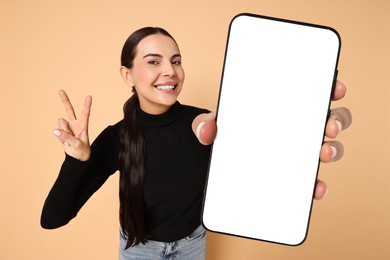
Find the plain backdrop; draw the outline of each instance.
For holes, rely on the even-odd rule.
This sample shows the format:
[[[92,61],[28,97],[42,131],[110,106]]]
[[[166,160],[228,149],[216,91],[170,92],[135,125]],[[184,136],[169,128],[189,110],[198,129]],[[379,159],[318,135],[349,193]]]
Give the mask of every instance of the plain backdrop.
[[[121,79],[119,73],[119,59],[122,45],[130,33],[143,26],[159,26],[165,28],[174,35],[181,49],[186,76],[185,86],[179,100],[183,103],[215,110],[229,22],[238,13],[247,12],[331,26],[341,34],[342,46],[339,67],[339,77],[349,86],[346,98],[332,106],[347,106],[353,113],[354,119],[352,127],[338,137],[345,147],[345,157],[339,162],[321,165],[319,177],[329,184],[329,193],[325,200],[315,202],[307,241],[297,248],[208,233],[208,260],[254,259],[355,259],[390,259],[390,205],[389,146],[390,110],[389,106],[390,62],[390,2],[386,0],[322,0],[216,1],[204,0],[190,1],[168,0],[164,1],[96,0],[75,1],[43,0],[0,0],[0,161],[0,259],[9,260],[33,259],[46,260],[117,259],[119,233],[118,208],[118,173],[110,178],[82,209],[77,217],[63,228],[49,231],[41,228],[39,222],[42,205],[56,177],[64,156],[62,148],[52,133],[58,118],[66,115],[57,94],[59,89],[67,90],[78,114],[86,95],[93,95],[92,114],[90,120],[91,141],[108,125],[122,119],[122,105],[131,93]],[[309,120],[303,111],[296,117],[301,120]],[[237,91],[245,91],[245,86],[237,86]]]

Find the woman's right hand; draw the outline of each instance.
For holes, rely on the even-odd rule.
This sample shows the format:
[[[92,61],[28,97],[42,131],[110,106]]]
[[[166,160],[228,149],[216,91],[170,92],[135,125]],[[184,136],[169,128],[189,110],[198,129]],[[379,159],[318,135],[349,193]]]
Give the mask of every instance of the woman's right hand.
[[[90,109],[92,104],[92,96],[87,96],[85,100],[83,109],[79,119],[77,119],[72,105],[65,91],[60,89],[59,94],[68,117],[68,121],[61,117],[58,121],[58,128],[54,130],[54,135],[56,135],[63,145],[66,153],[70,156],[82,161],[87,161],[90,157],[91,152],[88,133],[88,125],[90,113]]]

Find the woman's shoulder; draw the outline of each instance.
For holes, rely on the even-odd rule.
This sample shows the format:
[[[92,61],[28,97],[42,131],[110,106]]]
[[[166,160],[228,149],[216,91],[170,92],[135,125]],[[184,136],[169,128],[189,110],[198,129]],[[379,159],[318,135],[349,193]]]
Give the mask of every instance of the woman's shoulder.
[[[123,121],[123,119],[119,121],[114,124],[108,125],[107,128],[112,130],[113,131],[119,131],[120,127],[121,128]]]
[[[182,111],[186,113],[198,115],[204,113],[209,113],[211,112],[207,109],[194,106],[190,105],[182,104],[180,104],[182,108]]]
[[[121,127],[123,120],[121,120],[113,124],[110,124],[104,128],[101,132],[99,136],[110,139],[115,138],[117,138],[119,135]]]

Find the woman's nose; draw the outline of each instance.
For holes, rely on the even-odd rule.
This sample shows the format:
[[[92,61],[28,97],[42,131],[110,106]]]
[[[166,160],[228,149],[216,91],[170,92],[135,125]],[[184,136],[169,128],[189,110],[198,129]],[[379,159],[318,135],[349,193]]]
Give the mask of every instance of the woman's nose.
[[[165,62],[163,68],[162,67],[162,72],[163,76],[171,76],[175,75],[175,70],[172,64],[170,63],[172,62]]]

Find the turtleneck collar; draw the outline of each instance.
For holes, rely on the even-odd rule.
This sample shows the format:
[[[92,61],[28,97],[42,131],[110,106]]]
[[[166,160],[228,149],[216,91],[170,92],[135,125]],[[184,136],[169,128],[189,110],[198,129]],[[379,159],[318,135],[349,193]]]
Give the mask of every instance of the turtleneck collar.
[[[173,122],[180,116],[181,112],[181,105],[177,100],[169,109],[169,110],[164,113],[156,115],[145,113],[139,106],[137,109],[137,114],[143,125],[147,126],[156,127],[161,127],[172,123]]]

